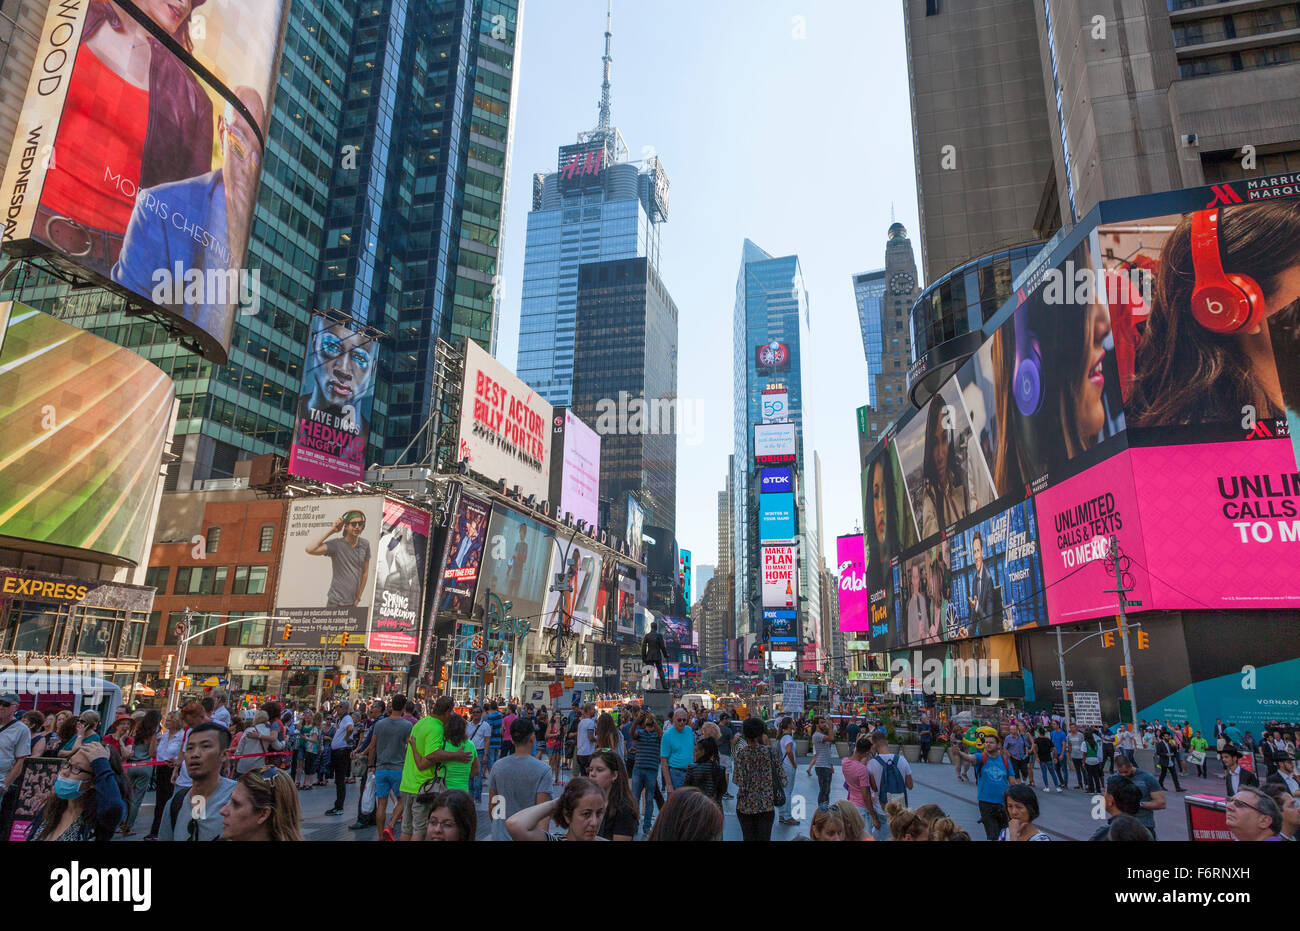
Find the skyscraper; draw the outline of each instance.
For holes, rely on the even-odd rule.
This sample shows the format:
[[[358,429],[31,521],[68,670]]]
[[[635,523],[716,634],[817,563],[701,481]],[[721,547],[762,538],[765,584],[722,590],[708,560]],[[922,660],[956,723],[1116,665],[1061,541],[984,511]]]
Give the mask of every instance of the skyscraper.
[[[903,412],[906,402],[906,376],[911,354],[911,343],[908,313],[919,291],[914,253],[905,227],[896,221],[888,229],[885,250],[885,268],[879,271],[855,275],[853,281],[867,354],[869,391],[868,396],[868,436],[875,437]]]
[[[651,273],[659,274],[659,229],[667,214],[668,180],[661,162],[654,155],[640,162],[629,162],[627,145],[610,118],[611,24],[607,13],[601,102],[596,129],[578,133],[576,144],[560,146],[556,171],[534,176],[533,208],[528,217],[517,367],[517,374],[553,405],[573,405],[579,267],[585,263],[642,257]]]
[[[600,495],[609,502],[610,529],[621,535],[626,525],[628,492],[636,496],[645,512],[645,524],[675,533],[678,411],[677,390],[678,309],[647,257],[632,258],[581,264],[577,280],[573,380],[570,387],[574,412],[601,436]]]
[[[746,655],[763,639],[764,611],[761,579],[762,539],[765,525],[794,545],[797,558],[797,592],[790,592],[798,623],[791,625],[791,636],[814,640],[820,621],[820,546],[815,484],[805,482],[805,474],[813,465],[814,444],[811,411],[805,406],[802,385],[802,353],[811,327],[808,300],[798,256],[773,257],[748,239],[744,243],[736,288],[733,333],[733,560],[735,583],[734,601],[736,638],[743,638]],[[774,417],[792,424],[793,444],[784,444],[785,430],[761,430],[765,437],[771,432],[779,442],[756,462],[755,427],[764,421],[764,392],[786,393],[784,411]],[[760,491],[760,471],[768,464],[791,472],[790,502]],[[775,513],[791,503],[794,513]]]

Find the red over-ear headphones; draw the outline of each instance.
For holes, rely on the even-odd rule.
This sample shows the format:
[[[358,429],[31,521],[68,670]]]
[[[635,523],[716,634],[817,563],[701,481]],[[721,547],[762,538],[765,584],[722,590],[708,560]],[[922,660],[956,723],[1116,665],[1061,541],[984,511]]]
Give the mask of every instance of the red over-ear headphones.
[[[1250,276],[1226,273],[1223,267],[1220,246],[1218,209],[1193,212],[1190,239],[1195,279],[1191,302],[1193,316],[1201,326],[1214,333],[1231,333],[1251,329],[1263,322],[1266,304],[1262,288]]]

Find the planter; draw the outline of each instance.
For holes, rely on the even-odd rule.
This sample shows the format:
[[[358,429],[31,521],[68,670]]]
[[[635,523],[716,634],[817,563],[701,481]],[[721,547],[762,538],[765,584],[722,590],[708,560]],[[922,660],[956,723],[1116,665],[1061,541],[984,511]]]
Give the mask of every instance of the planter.
[[[809,753],[810,745],[810,741],[806,739],[795,739],[795,748],[796,756],[803,756]]]
[[[907,744],[902,746],[901,751],[905,760],[911,763],[915,763],[919,762],[920,748],[918,744]]]
[[[928,762],[937,764],[944,762],[946,752],[946,748],[932,746],[928,755]]]
[[[840,741],[835,743],[836,750],[840,758],[842,759],[849,756],[852,751],[848,742],[844,741]]]

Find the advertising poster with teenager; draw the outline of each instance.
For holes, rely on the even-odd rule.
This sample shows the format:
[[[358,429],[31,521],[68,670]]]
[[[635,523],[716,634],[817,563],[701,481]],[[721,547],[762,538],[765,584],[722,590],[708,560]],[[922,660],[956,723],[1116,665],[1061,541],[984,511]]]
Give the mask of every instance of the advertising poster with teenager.
[[[431,517],[430,513],[392,499],[384,499],[383,519],[376,560],[376,583],[375,604],[366,638],[366,650],[412,654],[418,653],[425,572]]]
[[[335,647],[360,646],[366,638],[375,589],[384,499],[378,496],[358,497],[325,496],[292,502],[286,524],[286,534],[276,601],[276,614],[289,617],[289,622],[278,622],[272,632],[272,645],[279,647]],[[287,627],[290,636],[282,636]]]
[[[316,313],[312,319],[307,352],[303,368],[303,381],[296,410],[294,437],[290,452],[289,472],[300,477],[337,484],[347,484],[361,479],[364,475],[379,344],[372,332],[342,320]]]
[[[443,572],[442,598],[438,608],[439,612],[465,617],[470,616],[487,533],[490,505],[463,494],[458,506],[454,523],[448,534],[446,565]]]
[[[288,0],[185,0],[179,3],[86,1],[50,3],[40,34],[32,73],[3,186],[7,213],[4,240],[9,251],[26,255],[42,254],[161,310],[196,343],[205,357],[219,365],[227,360],[236,312],[256,314],[259,309],[260,270],[247,268],[246,256],[269,127]]]

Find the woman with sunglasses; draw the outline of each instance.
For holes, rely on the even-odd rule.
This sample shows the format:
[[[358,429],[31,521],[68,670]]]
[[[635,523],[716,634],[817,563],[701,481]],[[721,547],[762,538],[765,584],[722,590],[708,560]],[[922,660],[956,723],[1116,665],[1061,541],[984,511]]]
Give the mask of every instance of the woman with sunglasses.
[[[219,813],[223,820],[222,839],[240,841],[301,841],[299,800],[294,781],[286,770],[272,767],[251,770],[241,775],[231,793],[229,800]]]
[[[81,745],[60,767],[52,790],[41,810],[28,829],[28,840],[79,841],[107,841],[111,839],[126,810],[126,803],[119,781],[110,761],[111,750],[101,742],[89,742]]]

